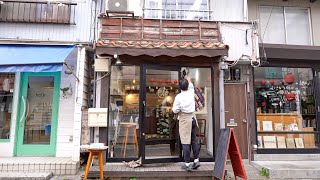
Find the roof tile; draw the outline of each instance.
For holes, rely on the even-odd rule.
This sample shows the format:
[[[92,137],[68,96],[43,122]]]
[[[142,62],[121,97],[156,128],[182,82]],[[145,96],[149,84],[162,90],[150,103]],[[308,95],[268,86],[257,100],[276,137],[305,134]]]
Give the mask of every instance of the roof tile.
[[[101,40],[97,42],[97,46],[100,47],[120,47],[141,48],[158,48],[167,49],[165,48],[172,49],[228,49],[228,45],[218,42],[199,42],[179,41],[151,41],[139,40],[135,41],[115,40]]]

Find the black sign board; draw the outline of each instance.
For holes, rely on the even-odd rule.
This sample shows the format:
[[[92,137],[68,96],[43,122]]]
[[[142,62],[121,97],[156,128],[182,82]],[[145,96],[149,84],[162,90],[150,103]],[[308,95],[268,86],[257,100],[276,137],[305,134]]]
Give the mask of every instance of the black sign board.
[[[241,154],[236,140],[234,130],[233,128],[227,128],[221,130],[217,149],[215,157],[216,157],[215,162],[214,168],[213,179],[217,179],[224,180],[225,174],[227,155],[228,152],[230,159],[234,173],[236,179],[237,176],[243,178],[243,179],[247,179],[246,173],[243,165],[242,160]]]

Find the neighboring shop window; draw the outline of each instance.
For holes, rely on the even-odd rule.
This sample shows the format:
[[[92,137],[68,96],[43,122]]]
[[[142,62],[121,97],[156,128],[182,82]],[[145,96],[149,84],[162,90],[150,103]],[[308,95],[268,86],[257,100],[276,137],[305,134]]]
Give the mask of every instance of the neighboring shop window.
[[[260,30],[263,43],[283,44],[304,45],[311,45],[311,29],[310,31],[311,26],[309,14],[309,8],[286,7],[264,6],[260,6],[260,23],[261,27]]]
[[[291,148],[317,148],[319,144],[318,139],[316,134],[318,131],[316,116],[315,99],[315,89],[313,77],[313,72],[311,68],[292,68],[270,67],[261,67],[255,69],[254,81],[256,102],[257,122],[257,142],[258,148],[272,148],[276,149]]]
[[[140,77],[140,66],[112,66],[110,78],[110,101],[109,110],[108,141],[109,139],[108,145],[110,148],[109,157],[138,157],[138,153],[136,141],[134,141],[138,139],[139,132],[138,134],[139,107]],[[124,146],[125,138],[127,141]]]
[[[14,74],[4,73],[0,73],[0,139],[9,139],[10,131],[11,120],[12,108],[13,95],[14,81]]]

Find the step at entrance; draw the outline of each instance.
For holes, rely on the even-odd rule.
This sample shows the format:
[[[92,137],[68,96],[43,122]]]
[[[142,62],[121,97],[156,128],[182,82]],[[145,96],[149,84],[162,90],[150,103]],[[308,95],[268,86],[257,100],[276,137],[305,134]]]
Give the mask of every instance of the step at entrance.
[[[53,175],[54,174],[50,172],[44,173],[34,173],[28,172],[30,173],[22,172],[1,172],[0,175],[0,179],[3,180],[23,180],[27,179],[38,180],[49,180]]]
[[[298,179],[302,178],[315,179],[319,179],[320,175],[320,161],[252,161],[252,165],[257,168],[260,169],[264,168],[268,170],[270,178],[273,179]]]

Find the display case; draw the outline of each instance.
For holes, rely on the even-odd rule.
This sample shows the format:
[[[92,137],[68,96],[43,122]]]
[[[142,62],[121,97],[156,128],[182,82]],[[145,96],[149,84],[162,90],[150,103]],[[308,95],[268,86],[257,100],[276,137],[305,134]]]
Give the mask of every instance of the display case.
[[[255,80],[256,119],[257,131],[257,149],[313,149],[318,148],[319,142],[317,120],[315,106],[315,95],[314,91],[315,87],[314,83],[312,70],[308,68],[258,68],[255,72],[257,76]]]

